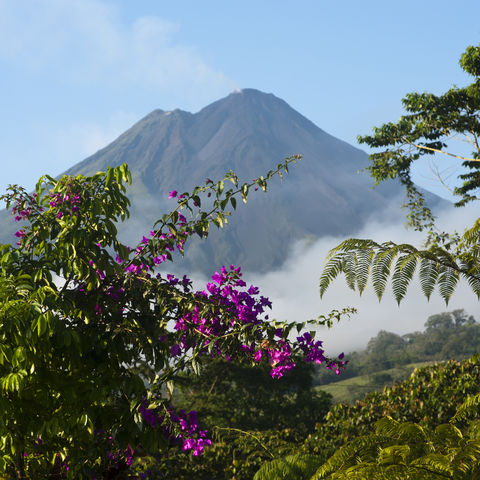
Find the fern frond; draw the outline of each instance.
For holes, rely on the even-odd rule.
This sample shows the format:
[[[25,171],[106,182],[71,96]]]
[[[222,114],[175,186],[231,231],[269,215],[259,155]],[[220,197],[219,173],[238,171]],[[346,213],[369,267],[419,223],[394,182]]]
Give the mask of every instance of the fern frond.
[[[415,251],[409,254],[401,256],[397,259],[392,277],[392,289],[397,303],[399,304],[406,294],[407,288],[413,277],[417,266],[417,255]]]
[[[477,299],[480,299],[480,280],[477,276],[462,274],[462,277],[464,277],[475,295],[477,296]]]
[[[378,435],[382,435],[388,437],[392,437],[396,436],[398,432],[398,428],[400,424],[398,421],[387,415],[379,420],[375,424],[375,430]]]
[[[464,474],[468,473],[470,471],[478,470],[480,466],[480,441],[475,439],[465,442],[461,449],[459,447],[458,451],[452,460],[452,464],[456,470]]]
[[[437,478],[452,478],[453,470],[451,460],[448,456],[443,455],[439,453],[430,453],[417,459],[412,461],[410,465],[419,468],[426,467],[430,473],[434,474],[436,473],[442,476]],[[431,476],[426,478],[436,478]]]
[[[398,252],[396,249],[392,249],[380,250],[376,255],[373,261],[372,274],[372,285],[377,296],[380,302],[385,290],[390,273],[391,266]]]
[[[309,480],[322,463],[320,457],[307,454],[297,454],[295,455],[290,455],[280,459],[276,459],[263,465],[257,472],[253,478],[253,480],[276,480],[280,479],[303,480]]]
[[[351,252],[347,252],[345,257],[343,274],[344,273],[347,285],[351,290],[355,290],[358,260],[357,257],[357,251],[353,251]]]
[[[457,271],[450,267],[444,267],[438,278],[438,288],[440,295],[447,305],[454,291],[459,279],[459,275]]]
[[[458,444],[463,438],[462,432],[453,424],[449,423],[450,424],[441,424],[435,428],[435,434],[438,439],[444,443],[450,443],[454,445],[458,445]]]
[[[356,259],[357,259],[356,271],[355,272],[357,286],[360,296],[366,287],[370,273],[372,261],[375,253],[372,249],[364,249],[357,251]]]
[[[342,447],[323,465],[320,467],[312,477],[311,480],[318,480],[326,478],[339,470],[343,471],[360,463],[370,462],[375,460],[380,448],[389,445],[390,439],[379,435],[367,435],[359,437]]]
[[[431,294],[432,294],[437,283],[439,272],[437,266],[435,262],[428,258],[422,258],[421,261],[419,271],[419,278],[421,287],[424,294],[429,301]]]
[[[423,292],[428,300],[437,285],[440,294],[447,305],[457,285],[460,276],[466,279],[474,293],[480,298],[480,218],[474,230],[469,233],[468,242],[464,237],[453,253],[436,245],[431,246],[425,250],[417,250],[413,245],[388,242],[379,245],[371,240],[351,239],[344,241],[330,252],[326,265],[320,278],[320,295],[323,296],[327,288],[340,273],[344,274],[349,287],[362,293],[367,286],[369,275],[375,292],[380,301],[391,274],[393,292],[398,304],[403,299],[419,264],[419,278]],[[477,245],[468,243],[479,240]]]
[[[410,453],[410,447],[407,445],[392,445],[394,446],[387,447],[380,450],[377,461],[379,465],[388,465],[405,463],[407,458]]]
[[[480,393],[468,397],[465,401],[457,410],[455,414],[450,421],[450,422],[454,424],[466,419],[470,416],[477,415],[480,411]]]
[[[463,240],[466,245],[466,246],[477,245],[480,243],[480,218],[478,218],[475,222],[473,226],[465,231],[462,237]]]
[[[338,275],[344,271],[345,259],[348,253],[342,252],[336,255],[329,258],[324,268],[320,278],[319,288],[320,290],[320,297],[324,297],[322,296],[328,287]]]

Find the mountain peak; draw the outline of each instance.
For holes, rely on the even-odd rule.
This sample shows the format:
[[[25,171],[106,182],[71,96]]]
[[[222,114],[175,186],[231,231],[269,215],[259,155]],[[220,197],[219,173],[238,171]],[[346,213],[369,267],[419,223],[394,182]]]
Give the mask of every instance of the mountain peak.
[[[247,88],[239,89],[240,88],[233,90],[230,95],[236,95],[241,94],[239,95],[254,96],[268,96],[276,98],[272,93],[268,93],[252,88]]]
[[[367,175],[357,175],[358,170],[367,165],[368,157],[364,152],[326,133],[275,95],[250,88],[233,92],[194,114],[177,109],[171,111],[155,110],[139,121],[108,146],[68,170],[68,174],[90,174],[127,162],[133,174],[133,185],[130,189],[134,227],[127,226],[122,229],[138,236],[138,232],[147,230],[162,212],[173,207],[167,200],[169,190],[189,191],[196,185],[204,184],[205,178],[220,179],[230,170],[234,170],[242,181],[249,181],[272,169],[286,157],[295,154],[303,154],[303,159],[291,171],[283,186],[277,181],[270,182],[268,195],[253,194],[246,208],[239,208],[225,231],[212,233],[207,244],[194,243],[186,257],[192,266],[207,273],[223,264],[237,264],[251,269],[265,271],[278,266],[287,258],[292,242],[307,238],[312,239],[328,235],[346,235],[357,231],[379,205],[386,205],[389,199],[402,193],[399,185],[394,183],[372,190],[372,179]],[[136,237],[126,241],[137,242]]]

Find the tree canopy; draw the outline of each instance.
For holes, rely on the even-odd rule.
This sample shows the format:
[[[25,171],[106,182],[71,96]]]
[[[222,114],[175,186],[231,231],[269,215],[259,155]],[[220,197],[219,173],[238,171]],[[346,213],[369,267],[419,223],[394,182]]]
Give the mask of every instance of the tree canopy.
[[[373,135],[358,136],[358,141],[374,148],[384,149],[370,155],[371,165],[367,168],[377,183],[397,176],[406,187],[414,213],[420,213],[419,207],[423,207],[422,197],[411,180],[411,167],[414,162],[426,155],[442,154],[461,162],[470,172],[458,175],[463,184],[454,188],[454,193],[459,196],[458,207],[476,199],[480,185],[480,47],[469,46],[460,58],[460,66],[469,75],[473,77],[473,82],[464,88],[453,87],[440,96],[429,93],[409,93],[402,101],[406,113],[396,123],[392,122],[373,129]],[[465,142],[471,149],[471,156],[464,156],[455,152],[455,144],[459,141]]]
[[[376,294],[380,300],[390,279],[394,296],[399,304],[404,298],[409,284],[417,271],[422,291],[428,300],[435,288],[447,304],[460,279],[465,279],[476,296],[480,299],[480,218],[461,235],[436,231],[432,213],[424,201],[423,197],[411,180],[411,164],[424,155],[439,153],[461,160],[470,171],[459,176],[463,183],[453,192],[461,197],[455,206],[460,206],[477,199],[477,191],[480,187],[480,75],[480,46],[467,48],[460,61],[461,67],[475,79],[472,84],[462,88],[454,87],[444,94],[439,96],[429,93],[410,93],[402,100],[407,113],[396,123],[388,123],[374,130],[374,135],[359,137],[359,141],[372,147],[385,149],[370,155],[371,165],[367,168],[378,183],[397,176],[406,187],[409,201],[411,223],[418,229],[429,229],[424,248],[419,249],[409,244],[397,244],[391,241],[382,243],[363,239],[347,239],[331,251],[320,280],[320,290],[321,296],[339,274],[344,273],[349,287],[362,294],[369,279]],[[452,138],[466,141],[473,150],[471,157],[464,157],[450,152]]]

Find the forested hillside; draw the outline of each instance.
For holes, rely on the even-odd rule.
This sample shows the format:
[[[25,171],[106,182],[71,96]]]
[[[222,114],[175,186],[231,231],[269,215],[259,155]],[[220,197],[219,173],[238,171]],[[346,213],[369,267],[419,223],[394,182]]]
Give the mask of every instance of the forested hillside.
[[[365,350],[346,354],[346,358],[349,362],[348,367],[340,376],[331,371],[316,369],[314,384],[320,388],[326,385],[330,385],[326,390],[334,395],[334,399],[340,399],[351,402],[361,397],[369,391],[377,390],[407,378],[414,368],[425,363],[439,362],[453,359],[462,360],[480,352],[480,325],[473,317],[462,310],[456,310],[430,316],[425,323],[425,330],[401,335],[385,331],[381,331],[369,341]]]

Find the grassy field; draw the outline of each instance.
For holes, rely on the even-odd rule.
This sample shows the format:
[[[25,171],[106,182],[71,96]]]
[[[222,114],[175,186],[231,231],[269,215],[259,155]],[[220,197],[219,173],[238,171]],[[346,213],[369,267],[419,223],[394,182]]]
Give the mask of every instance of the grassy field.
[[[414,370],[416,368],[431,364],[436,362],[419,362],[405,365],[382,371],[350,378],[326,385],[316,387],[317,390],[322,390],[329,393],[333,396],[332,400],[333,404],[342,402],[351,404],[362,397],[367,393],[374,391],[380,391],[386,386],[390,386],[409,377]]]

